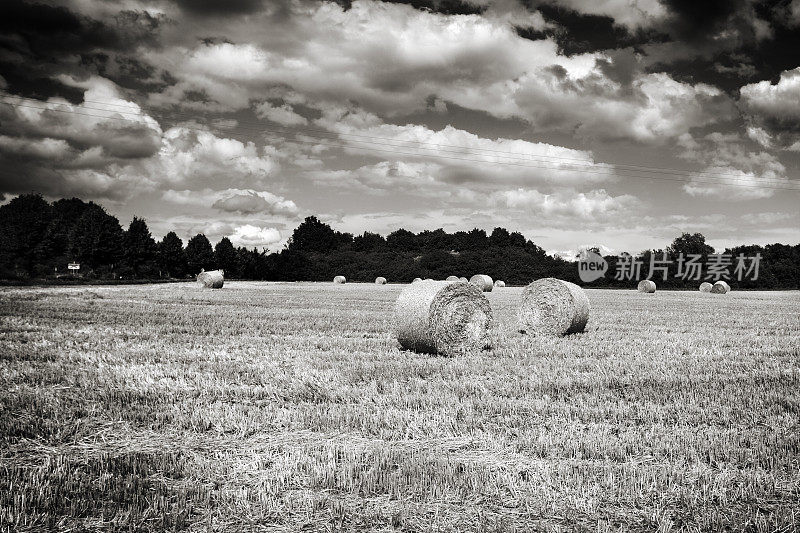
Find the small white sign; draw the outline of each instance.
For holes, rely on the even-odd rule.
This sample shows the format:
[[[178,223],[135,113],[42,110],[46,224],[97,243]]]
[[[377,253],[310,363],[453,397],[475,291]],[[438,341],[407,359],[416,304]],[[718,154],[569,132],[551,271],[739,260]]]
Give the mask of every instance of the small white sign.
[[[68,269],[71,270],[79,270],[80,268],[80,264],[78,263],[69,263],[68,265]]]

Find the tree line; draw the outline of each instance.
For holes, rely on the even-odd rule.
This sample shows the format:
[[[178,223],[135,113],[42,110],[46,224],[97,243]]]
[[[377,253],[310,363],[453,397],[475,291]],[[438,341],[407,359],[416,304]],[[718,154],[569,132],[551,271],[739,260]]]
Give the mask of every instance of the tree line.
[[[295,230],[284,249],[273,253],[234,246],[226,236],[214,245],[201,233],[191,237],[185,245],[175,232],[169,232],[157,243],[144,220],[135,216],[126,229],[100,205],[75,198],[47,202],[38,194],[18,196],[0,208],[0,279],[40,279],[69,276],[67,263],[80,262],[80,276],[86,279],[191,279],[202,270],[223,269],[228,279],[288,281],[329,281],[336,275],[344,275],[348,280],[370,282],[381,275],[391,282],[408,282],[417,277],[439,279],[452,275],[468,277],[476,273],[486,273],[509,284],[521,285],[542,277],[556,277],[580,283],[576,262],[552,256],[520,233],[497,227],[490,234],[481,229],[448,233],[441,229],[415,233],[401,228],[385,236],[368,232],[357,235],[337,231],[313,216],[307,217]],[[732,287],[779,289],[800,288],[800,245],[773,244],[765,246],[742,246],[726,250],[726,254],[761,255],[758,280],[737,281],[733,275]],[[645,251],[640,257],[644,278],[647,274],[651,255],[675,259],[681,254],[699,254],[705,260],[714,253],[701,234],[685,233],[663,250]],[[620,258],[607,255],[608,273],[590,285],[600,287],[631,287],[630,279],[613,279]],[[655,279],[660,287],[695,288],[700,281],[679,278],[674,260],[667,280]]]

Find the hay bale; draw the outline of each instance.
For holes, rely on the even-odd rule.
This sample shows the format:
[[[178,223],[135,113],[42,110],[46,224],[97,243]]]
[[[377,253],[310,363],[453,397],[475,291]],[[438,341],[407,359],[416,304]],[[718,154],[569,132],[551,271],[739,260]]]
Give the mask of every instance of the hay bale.
[[[375,284],[383,285],[387,283],[387,282],[386,278],[378,276],[375,280]]]
[[[403,348],[426,353],[437,353],[448,356],[453,356],[489,346],[488,330],[492,319],[492,312],[489,302],[478,287],[470,283],[426,280],[407,286],[397,298],[394,308],[394,321],[397,338]]]
[[[340,276],[335,276],[334,280],[333,278],[333,283],[338,284],[344,284],[346,283],[346,279],[344,276],[338,275]]]
[[[461,280],[458,276],[451,275],[446,278],[446,281],[455,282],[457,282]]]
[[[416,283],[422,281],[422,279],[418,277],[417,277],[413,279],[412,283]]]
[[[222,270],[206,271],[202,270],[197,276],[197,281],[200,286],[204,288],[218,289],[223,287],[224,283],[224,271]]]
[[[589,316],[590,306],[588,298],[584,290],[575,284],[554,278],[542,278],[528,285],[523,291],[520,306],[518,310],[519,331],[535,335],[562,335],[584,331]]]
[[[712,288],[712,284],[708,282],[703,282],[699,287],[700,292],[707,292],[705,293],[711,292]]]
[[[719,280],[714,283],[712,287],[710,292],[716,294],[726,294],[731,290],[729,284],[723,280]]]
[[[641,280],[638,285],[637,288],[639,292],[648,293],[652,293],[656,292],[656,284],[651,280]]]
[[[505,285],[504,281],[500,280],[496,280],[494,283],[494,287],[498,287],[500,288],[505,287]]]
[[[476,274],[470,278],[469,283],[473,284],[479,287],[484,292],[491,292],[494,285],[491,277],[487,275],[480,274]]]

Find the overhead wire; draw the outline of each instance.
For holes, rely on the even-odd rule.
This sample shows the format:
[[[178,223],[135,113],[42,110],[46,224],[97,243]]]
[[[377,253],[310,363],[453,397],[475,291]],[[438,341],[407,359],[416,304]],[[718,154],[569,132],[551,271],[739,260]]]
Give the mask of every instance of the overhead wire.
[[[497,155],[487,155],[471,152],[469,147],[460,147],[461,151],[455,153],[488,158],[492,157],[500,159],[495,161],[441,154],[442,150],[431,153],[407,152],[390,149],[406,148],[413,149],[409,147],[380,141],[392,141],[385,138],[375,141],[368,141],[344,139],[344,143],[328,142],[327,138],[319,139],[307,134],[313,140],[281,139],[285,143],[318,145],[355,150],[374,151],[407,156],[445,159],[483,164],[497,164],[529,168],[539,168],[562,172],[581,172],[604,176],[662,180],[753,188],[763,188],[785,190],[800,190],[791,186],[783,180],[758,180],[762,183],[753,183],[745,178],[735,176],[674,170],[687,179],[673,178],[665,176],[652,176],[637,174],[620,174],[620,171],[633,173],[633,170],[603,163],[590,163],[584,160],[575,160],[588,163],[580,165],[562,164],[551,166],[555,162],[535,159],[526,159]],[[119,116],[97,115],[74,109],[75,104],[70,104],[71,109],[50,108],[53,104],[11,95],[12,98],[31,101],[48,107],[35,106],[16,102],[3,101],[6,105],[87,116],[108,120],[118,120],[140,124],[147,124],[144,118],[138,111],[99,108],[82,105],[80,109],[120,115],[135,115],[136,119]],[[258,133],[279,131],[295,135],[304,134],[300,132],[276,128],[260,127],[247,128],[238,125],[231,130],[248,131]],[[94,102],[103,105],[131,108],[122,104]],[[208,130],[183,124],[183,128],[199,131]],[[658,169],[654,168],[642,167],[643,172],[657,173]],[[433,148],[417,148],[417,150],[433,151]],[[550,165],[535,165],[530,163],[550,163]],[[454,153],[445,149],[444,153]],[[338,135],[335,131],[329,135]],[[605,172],[601,170],[610,170],[613,172]]]

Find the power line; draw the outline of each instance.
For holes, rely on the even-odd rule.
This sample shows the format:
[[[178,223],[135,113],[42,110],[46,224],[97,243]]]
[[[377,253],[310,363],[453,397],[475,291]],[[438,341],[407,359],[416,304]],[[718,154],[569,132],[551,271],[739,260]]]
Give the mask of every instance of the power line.
[[[687,183],[698,183],[755,188],[764,188],[780,190],[800,190],[793,187],[772,186],[780,180],[770,180],[768,184],[759,184],[742,181],[741,177],[714,175],[699,176],[688,174],[680,174],[692,179],[674,179],[663,176],[649,176],[634,174],[620,174],[616,172],[602,172],[595,169],[558,167],[517,163],[513,161],[489,161],[435,154],[404,152],[371,146],[370,144],[400,148],[395,145],[364,141],[348,141],[352,144],[326,143],[319,140],[311,141],[281,139],[284,143],[318,145],[350,149],[374,151],[417,157],[431,157],[485,164],[498,164],[530,168],[539,168],[562,172],[588,172],[603,176],[679,181]],[[123,117],[82,113],[74,109],[55,109],[48,107],[41,107],[5,101],[5,104],[14,107],[22,107],[47,111],[52,111],[109,120],[118,120],[140,124],[147,123],[141,118],[135,120]],[[120,114],[137,114],[132,111],[124,111],[90,108],[84,107],[84,109]],[[206,132],[206,129],[183,125],[183,128],[195,131]],[[351,143],[367,144],[367,146],[355,146]],[[632,172],[625,168],[619,168],[618,171]],[[265,130],[269,131],[269,128],[259,128],[257,132]],[[601,169],[610,169],[604,165]],[[768,180],[759,180],[763,182]]]
[[[443,157],[451,159],[482,163],[489,163],[508,164],[516,166],[528,166],[532,168],[541,168],[564,171],[569,170],[580,172],[584,172],[576,168],[570,168],[534,165],[524,165],[517,162],[544,162],[553,164],[553,161],[540,161],[537,157],[577,161],[588,163],[583,167],[599,167],[603,169],[609,168],[607,164],[590,162],[586,160],[570,158],[561,158],[557,156],[537,156],[529,155],[525,158],[513,158],[505,156],[499,156],[512,161],[489,161],[443,156],[439,153],[433,154],[422,154],[403,152],[390,152],[405,155],[435,157]],[[748,186],[768,186],[751,183],[746,177],[737,175],[712,173],[701,171],[688,171],[676,169],[666,169],[655,167],[648,167],[632,165],[614,165],[614,169],[618,171],[643,171],[653,173],[668,173],[672,175],[690,177],[696,182],[698,178],[725,179]],[[385,152],[389,150],[370,148],[369,145],[383,146],[394,148],[409,148],[409,147],[372,141],[349,140],[350,143],[366,144],[366,146],[317,143],[327,146],[377,150]],[[254,128],[250,127],[249,131],[259,133],[266,131],[294,134],[299,134],[295,131],[276,128],[260,127]],[[120,111],[83,106],[83,109],[112,113],[140,115],[132,111]],[[465,152],[469,154],[472,149],[467,147],[460,147],[463,149],[457,152],[448,151],[444,152],[461,154]],[[50,110],[64,112],[70,112],[81,114],[74,110],[65,110],[35,107],[37,109]],[[600,172],[593,169],[589,171],[602,175],[616,176],[616,173]],[[777,184],[783,184],[786,180],[772,179],[768,183]],[[240,127],[230,129],[248,132],[248,128]],[[99,118],[122,120],[116,117],[95,116]],[[195,119],[189,115],[179,112],[175,114]],[[419,144],[425,144],[421,141],[402,141],[398,142],[411,142]],[[16,105],[24,107],[32,107],[21,104],[14,104],[6,102],[10,105]],[[106,104],[128,108],[122,104]],[[338,133],[326,132],[326,135],[334,136]],[[370,138],[368,136],[352,134],[353,136]],[[718,183],[730,184],[731,181],[722,181]],[[627,177],[637,177],[634,175],[621,174]],[[431,148],[417,148],[423,150],[434,150]],[[351,134],[338,134],[338,136],[346,136]],[[377,137],[378,139],[394,140],[392,139]],[[88,117],[96,115],[83,114]],[[476,149],[479,150],[492,151],[487,149]],[[447,146],[431,144],[433,146]],[[285,142],[291,142],[287,138]],[[497,151],[503,153],[515,153]],[[481,156],[484,154],[472,154]],[[767,181],[761,178],[761,182]],[[37,99],[33,101],[40,103]],[[142,122],[140,119],[135,122]]]
[[[352,133],[337,132],[316,128],[298,127],[294,130],[265,126],[259,123],[242,121],[237,119],[237,124],[250,126],[249,130],[259,132],[266,131],[289,134],[297,134],[298,130],[311,136],[344,137],[367,138],[369,143],[381,145],[377,141],[385,141],[391,143],[426,145],[437,148],[454,148],[458,151],[450,153],[470,153],[474,155],[495,154],[509,154],[508,159],[524,161],[538,161],[542,159],[550,159],[585,163],[590,166],[605,165],[609,164],[595,162],[590,159],[578,158],[572,158],[560,156],[507,151],[485,148],[446,144],[385,137]],[[629,169],[660,173],[669,173],[690,176],[728,177],[736,179],[747,179],[735,174],[717,173],[703,171],[696,171],[662,167],[655,167],[639,165],[615,163],[609,163],[617,169]],[[130,105],[94,100],[84,100],[84,102],[129,109]],[[172,115],[182,116],[189,120],[196,119],[193,115],[178,111],[170,111]],[[25,99],[39,103],[43,102],[34,99],[12,95],[6,95],[14,98]],[[83,107],[87,109],[109,112],[117,112],[109,109]],[[385,144],[388,146],[395,146],[401,148],[409,148],[402,145]],[[163,113],[152,113],[164,117]],[[430,150],[434,148],[426,148],[423,145],[422,149]],[[132,110],[123,113],[134,114]],[[246,131],[247,128],[237,127]]]

